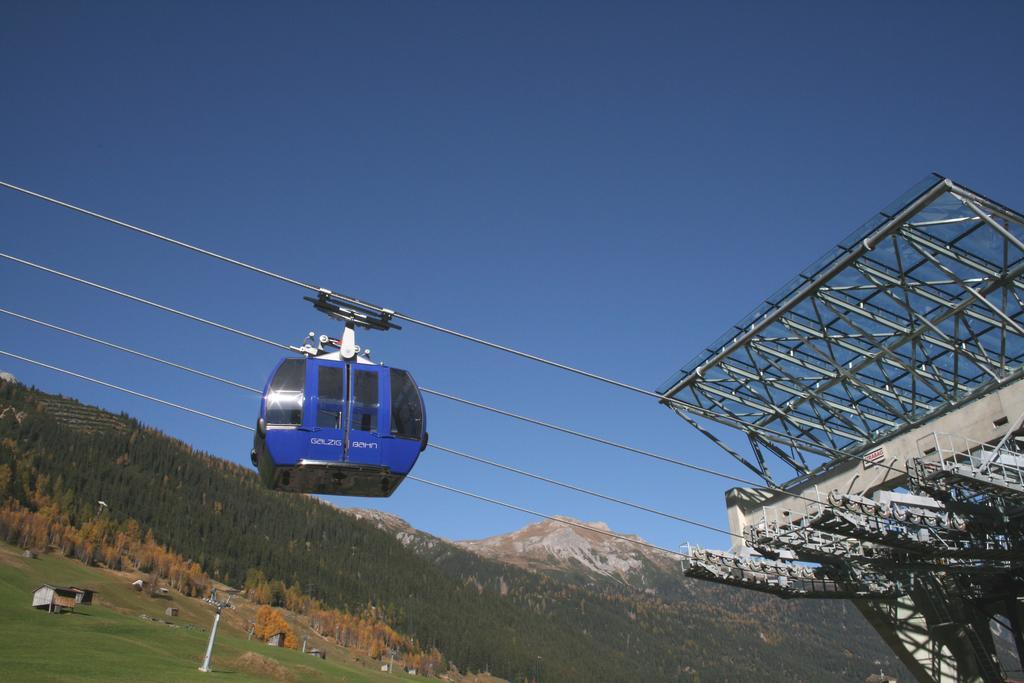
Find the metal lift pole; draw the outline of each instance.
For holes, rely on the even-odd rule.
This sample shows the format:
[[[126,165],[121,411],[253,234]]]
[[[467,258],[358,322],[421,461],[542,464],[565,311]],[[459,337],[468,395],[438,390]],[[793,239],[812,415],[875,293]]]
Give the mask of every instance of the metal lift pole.
[[[202,665],[199,667],[199,671],[207,673],[211,671],[210,666],[214,644],[221,616],[222,608],[230,606],[230,597],[225,601],[222,602],[217,600],[217,591],[213,588],[210,598],[204,600],[216,608],[215,615],[208,644]]]

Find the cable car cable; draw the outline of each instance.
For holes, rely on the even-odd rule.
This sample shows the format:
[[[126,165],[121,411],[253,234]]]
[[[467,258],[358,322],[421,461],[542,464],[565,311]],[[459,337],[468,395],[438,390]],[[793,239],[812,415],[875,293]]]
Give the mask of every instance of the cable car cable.
[[[588,495],[684,523],[732,535],[737,535],[703,523],[587,489],[570,483],[564,482],[436,444],[430,444],[435,449],[459,457]],[[1,354],[137,396],[251,431],[251,427],[215,416],[106,382],[1,350]],[[0,308],[0,312],[6,313],[31,322],[72,334],[78,337],[99,343],[118,350],[137,355],[201,376],[220,381],[226,381],[221,378],[189,367],[104,341],[90,336],[78,333]],[[779,493],[820,505],[821,501],[770,486]],[[258,390],[226,380],[229,385],[257,393],[263,393]],[[727,478],[735,479],[725,474],[704,469],[702,470]]]
[[[419,387],[422,392],[500,415],[587,440],[616,448],[656,460],[677,465],[692,470],[728,479],[740,483],[764,488],[764,483],[726,474],[704,466],[696,465],[667,456],[617,442],[601,437],[551,423],[460,397],[423,387]]]
[[[421,392],[473,407],[601,444],[731,481],[771,491],[808,502],[818,504],[819,500],[772,485],[754,481],[631,446],[580,431],[568,428],[474,401],[431,389],[420,387]],[[4,309],[0,307],[0,312],[8,315],[62,332],[121,351],[138,356],[242,389],[251,393],[262,394],[261,390],[251,387],[199,370],[107,341]]]
[[[743,457],[694,420],[688,413],[701,414],[701,410],[676,399],[659,393],[535,355],[419,319],[289,277],[162,234],[155,231],[140,227],[10,183],[0,181],[1,186],[50,203],[112,224],[257,273],[367,309],[390,318],[394,317],[433,330],[605,383],[653,398],[666,405],[679,405],[685,412],[675,411],[683,420],[725,452],[741,462],[746,462]],[[841,452],[836,449],[823,447],[841,457],[851,457],[867,462],[863,457]],[[884,463],[871,463],[895,472],[902,472]],[[742,430],[748,426],[741,423],[733,427]]]
[[[297,351],[294,347],[283,344],[185,312],[109,287],[1,252],[0,257],[82,284],[116,295],[226,331],[289,351]],[[725,452],[743,462],[742,456],[732,449],[688,415],[677,411],[678,415],[692,427]],[[849,454],[842,455],[875,466],[881,467],[897,474],[909,474],[908,471],[883,462],[868,461],[864,456]],[[761,488],[775,489],[771,484],[754,482],[733,477],[727,477],[736,481]],[[709,469],[687,464],[682,466],[712,473]],[[495,409],[491,412],[500,412],[514,418],[514,415]],[[430,391],[447,399],[448,395]],[[470,405],[484,406],[468,401],[464,401]],[[665,458],[667,460],[682,464],[681,461]],[[539,425],[540,421],[529,420]]]
[[[429,446],[442,452],[530,478],[677,521],[717,531],[723,531],[708,525],[629,501],[604,494],[467,453],[433,443]],[[68,329],[0,308],[0,312],[127,353],[135,355],[200,376],[222,382],[234,387],[261,395],[262,391],[196,369]],[[0,351],[2,354],[141,397],[217,420],[225,421],[214,416],[121,387],[11,353]],[[439,392],[431,393],[476,407],[491,410],[536,424],[634,452],[646,454],[638,449],[563,428]],[[728,479],[744,481],[738,478],[651,453],[653,457]],[[812,503],[821,503],[815,499],[773,487],[768,487],[777,492]],[[230,421],[225,422],[252,431],[249,427]]]
[[[315,292],[324,292],[322,288],[224,255],[103,214],[0,180],[1,186],[50,203],[112,224],[125,229],[175,245],[218,260]],[[662,398],[659,394],[537,356],[405,315],[352,297],[330,292],[330,294],[350,303],[365,306],[377,312],[390,314],[397,318],[431,329],[552,366],[658,398]]]
[[[494,461],[443,446],[432,442],[428,447],[462,458],[531,478],[607,500],[671,519],[698,526],[707,525],[625,500],[616,498],[577,486],[573,484],[559,481]],[[821,500],[775,487],[761,485],[760,488],[778,493],[816,505],[822,505]],[[907,519],[903,524],[925,528],[931,528],[926,524],[913,522]],[[709,473],[735,480],[736,478],[709,470]]]
[[[297,280],[223,255],[170,237],[84,208],[10,183],[0,181],[1,186],[53,204],[124,228],[222,261],[290,284],[306,288],[315,291],[320,291],[317,287]]]
[[[744,458],[693,419],[688,413],[702,414],[700,410],[681,401],[646,389],[564,364],[422,320],[351,297],[334,292],[239,260],[84,208],[70,203],[5,182],[0,180],[0,185],[24,194],[118,226],[257,273],[365,308],[390,318],[394,317],[439,332],[563,370],[650,397],[655,398],[666,405],[679,405],[685,412],[675,411],[683,420],[729,455],[741,462],[746,462]],[[843,457],[852,457],[868,462],[861,457],[839,452],[834,449],[828,449]],[[890,465],[882,463],[872,463],[895,472],[901,472]],[[742,431],[745,425],[739,424],[734,427]]]
[[[0,355],[10,357],[28,363],[45,368],[129,394],[136,397],[142,398],[187,412],[214,420],[222,423],[249,431],[254,431],[251,427],[234,421],[212,415],[189,407],[152,396],[81,374],[16,354],[0,350]]]
[[[618,539],[664,552],[681,557],[688,557],[685,553],[674,551],[640,540],[569,520],[562,519],[509,503],[470,492],[447,485],[423,479],[409,474],[408,479],[472,498],[560,523],[598,533]],[[736,534],[712,527],[707,527],[712,530],[735,537]]]
[[[253,427],[137,391],[13,353],[0,350],[0,355],[9,357],[122,392],[136,397],[141,398],[251,432],[256,431]],[[565,487],[596,497],[669,517],[681,522],[731,536],[743,537],[731,532],[699,522],[662,513],[601,494],[529,473],[524,471],[518,473]],[[597,532],[601,532],[625,540],[631,540],[626,537],[592,527],[565,522],[566,523]],[[448,487],[415,477],[407,474],[407,478],[444,488]],[[452,488],[455,492],[487,500],[475,494]],[[525,509],[513,508],[550,519],[554,518]],[[662,548],[634,540],[639,543],[662,550]],[[491,500],[507,507],[512,505]]]
[[[125,298],[189,319],[241,336],[265,343],[289,351],[293,348],[253,334],[249,333],[188,313],[109,287],[38,264],[4,253],[0,252],[0,257],[82,284]]]
[[[175,245],[242,268],[297,286],[367,308],[376,312],[501,351],[657,399],[662,403],[679,405],[688,411],[693,410],[683,402],[640,387],[606,377],[451,329],[324,289],[165,235],[6,182],[0,180],[0,185],[32,197],[105,221],[122,228]],[[0,254],[5,258],[53,273],[181,315],[245,336],[253,337],[272,344],[276,343],[157,304],[71,276],[4,254]],[[688,415],[677,411],[681,418],[727,453],[744,461],[739,455]],[[907,473],[884,463],[871,463],[883,467],[892,472]],[[868,462],[865,458],[848,454],[842,455]]]
[[[551,423],[474,401],[420,386],[422,392],[428,394],[566,434],[695,471],[722,478],[734,482],[766,489],[811,502],[819,502],[813,499],[772,486],[673,458]],[[251,393],[262,394],[261,390],[171,361],[56,325],[0,308],[0,312],[27,321],[109,347],[114,349],[138,356],[242,389]]]
[[[1,186],[50,203],[183,248],[262,275],[315,292],[329,295],[351,304],[365,307],[373,311],[406,321],[419,326],[566,371],[669,403],[674,403],[689,409],[684,403],[656,392],[497,343],[407,315],[289,277],[151,230],[137,226],[7,182],[0,181]]]
[[[652,508],[629,501],[604,494],[569,483],[558,480],[473,455],[437,444],[432,442],[428,447],[455,456],[547,483],[646,512],[677,521],[717,531],[721,530],[696,521]]]
[[[421,392],[426,393],[546,428],[607,445],[647,457],[678,465],[685,468],[721,477],[747,485],[763,487],[762,483],[722,473],[715,470],[619,443],[491,406],[427,388],[421,387]],[[69,274],[15,257],[0,252],[0,256],[55,275],[142,303],[227,331],[280,348],[292,351],[297,349],[198,316],[164,306],[146,299],[85,280]],[[111,347],[174,366],[173,362],[153,357],[141,352],[129,349],[48,323],[40,321],[12,312],[0,309],[4,313]],[[210,374],[210,378],[230,384],[238,384]],[[255,388],[237,385],[241,388],[257,393],[263,393]],[[195,374],[204,375],[209,373],[188,369]],[[713,441],[718,442],[713,435],[707,434]]]
[[[510,417],[600,443],[731,480],[756,485],[756,483],[709,469],[669,458],[573,430],[569,429],[433,390],[421,389],[427,393]],[[635,503],[603,494],[473,455],[433,443],[429,447],[452,455],[596,497],[671,519],[700,526],[706,526],[697,522]],[[0,307],[0,312],[39,325],[124,352],[144,358],[253,393],[262,394],[260,390],[178,363],[161,358],[8,310]],[[821,501],[780,489],[771,489],[808,502],[817,503]],[[43,366],[63,372],[58,368],[44,364]],[[37,362],[19,356],[15,356],[28,362]],[[86,378],[73,372],[75,377]],[[106,386],[113,386],[102,382]]]
[[[120,351],[140,357],[178,369],[209,379],[253,393],[262,394],[261,390],[209,373],[146,353],[120,345],[82,333],[21,314],[0,307],[1,313],[89,341]]]

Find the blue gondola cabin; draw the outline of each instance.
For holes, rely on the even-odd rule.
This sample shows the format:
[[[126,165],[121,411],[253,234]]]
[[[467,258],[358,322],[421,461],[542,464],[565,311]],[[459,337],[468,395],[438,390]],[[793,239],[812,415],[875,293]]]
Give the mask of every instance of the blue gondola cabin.
[[[367,362],[362,359],[342,360],[336,353],[329,357],[288,358],[279,363],[265,387],[252,454],[253,464],[258,467],[261,479],[266,486],[275,490],[349,496],[387,497],[392,494],[411,470],[427,442],[424,406],[421,395],[411,375],[406,371]]]

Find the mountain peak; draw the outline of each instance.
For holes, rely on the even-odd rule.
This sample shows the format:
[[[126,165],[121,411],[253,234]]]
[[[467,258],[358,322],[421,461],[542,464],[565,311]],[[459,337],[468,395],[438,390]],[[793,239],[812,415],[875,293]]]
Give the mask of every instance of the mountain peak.
[[[599,529],[603,531],[610,532],[611,530],[607,523],[599,521],[590,522],[580,520],[564,515],[552,515],[553,519],[564,522],[568,522],[570,525],[575,524],[583,525],[592,528]],[[543,520],[528,526],[536,526],[544,524],[551,524],[553,520]],[[587,531],[581,529],[579,531]],[[573,527],[577,529],[579,527]]]
[[[412,531],[411,525],[404,519],[395,514],[383,511],[363,508],[339,508],[345,513],[351,515],[357,519],[369,521],[380,529],[396,533],[402,531]]]
[[[629,539],[643,541],[639,536],[615,533],[605,522],[583,522],[568,516],[557,516],[552,519],[541,520],[516,531],[479,540],[457,542],[459,546],[481,556],[538,571],[552,571],[578,573],[634,584],[642,573],[646,564],[653,563],[664,567],[673,561],[666,553],[632,543]],[[613,532],[622,539],[607,535]]]

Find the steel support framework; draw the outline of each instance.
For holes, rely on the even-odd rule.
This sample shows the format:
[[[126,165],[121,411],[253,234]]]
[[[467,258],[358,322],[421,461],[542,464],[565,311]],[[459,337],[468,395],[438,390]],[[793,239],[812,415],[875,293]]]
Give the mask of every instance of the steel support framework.
[[[922,181],[783,288],[685,366],[658,389],[675,411],[703,417],[743,431],[759,442],[774,445],[769,451],[798,477],[809,473],[806,456],[819,467],[865,454],[894,435],[1016,377],[1024,362],[1024,216],[935,174]],[[774,484],[762,456],[743,463]]]
[[[687,575],[789,597],[851,598],[919,680],[927,681],[1003,681],[990,628],[992,618],[1011,630],[1019,668],[1024,656],[1024,415],[1024,216],[945,178],[933,174],[904,194],[693,359],[659,388],[667,406],[690,419],[695,415],[742,431],[748,440],[751,458],[731,448],[722,449],[765,480],[767,488],[729,490],[730,527],[745,539],[728,552],[690,548],[682,566]],[[788,481],[777,484],[768,468],[769,461],[789,471]]]

